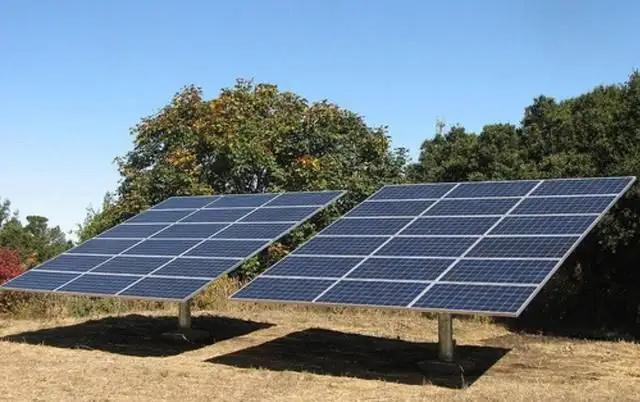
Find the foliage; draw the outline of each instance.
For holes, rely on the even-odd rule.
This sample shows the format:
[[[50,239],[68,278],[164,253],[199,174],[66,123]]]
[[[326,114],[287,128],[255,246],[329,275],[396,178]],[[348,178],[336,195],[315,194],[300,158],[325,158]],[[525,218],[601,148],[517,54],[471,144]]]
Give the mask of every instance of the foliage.
[[[22,267],[20,263],[19,257],[17,252],[6,248],[0,248],[0,284],[1,284],[18,275],[23,271]]]
[[[486,125],[478,135],[464,131],[464,127],[453,127],[446,133],[425,141],[422,145],[419,162],[409,169],[412,181],[450,181],[627,175],[640,175],[640,75],[635,71],[623,85],[600,86],[583,95],[558,102],[552,98],[540,96],[526,109],[520,126],[501,124]],[[635,185],[587,239],[535,301],[521,322],[532,325],[543,323],[556,325],[619,326],[639,331],[640,294],[636,291],[640,286],[640,273],[636,266],[640,253],[637,247],[640,235],[637,221],[640,215],[639,186]]]
[[[403,180],[408,151],[402,149],[390,150],[390,141],[383,127],[374,128],[367,126],[361,116],[326,101],[312,103],[292,92],[282,92],[274,85],[238,80],[234,87],[225,89],[214,99],[203,100],[201,89],[191,86],[184,88],[157,114],[145,118],[132,130],[134,148],[116,161],[122,179],[115,195],[107,197],[100,212],[90,211],[80,230],[80,239],[86,239],[173,195],[247,193],[333,189],[348,189],[350,194],[331,212],[322,214],[261,256],[247,263],[243,272],[249,276],[263,269],[265,263],[283,255],[289,246],[303,240],[320,225],[325,224],[341,209],[346,209],[378,188],[382,183]]]

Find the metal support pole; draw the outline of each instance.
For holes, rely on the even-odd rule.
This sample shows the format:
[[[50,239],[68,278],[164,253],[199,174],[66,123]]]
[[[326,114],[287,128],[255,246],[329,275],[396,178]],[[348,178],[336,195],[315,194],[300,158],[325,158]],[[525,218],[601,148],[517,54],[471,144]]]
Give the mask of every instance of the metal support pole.
[[[179,314],[178,318],[179,324],[180,329],[191,329],[191,322],[190,301],[186,301],[179,304]]]
[[[453,328],[451,315],[446,313],[440,313],[438,316],[438,327],[439,349],[439,359],[448,362],[453,362],[454,354]]]

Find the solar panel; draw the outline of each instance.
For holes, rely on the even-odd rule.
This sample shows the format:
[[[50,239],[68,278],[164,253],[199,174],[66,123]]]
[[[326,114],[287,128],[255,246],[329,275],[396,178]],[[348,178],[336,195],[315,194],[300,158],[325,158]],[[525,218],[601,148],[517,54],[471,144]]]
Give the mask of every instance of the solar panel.
[[[172,197],[87,241],[5,283],[0,289],[176,301],[188,300],[214,280],[237,267],[245,260],[256,254],[343,195],[343,191],[319,191],[208,196],[184,196]]]
[[[328,305],[387,307],[437,312],[507,316],[518,316],[590,230],[635,181],[635,177],[607,177],[601,178],[449,183],[386,186],[246,285],[232,296],[231,300],[289,302]]]

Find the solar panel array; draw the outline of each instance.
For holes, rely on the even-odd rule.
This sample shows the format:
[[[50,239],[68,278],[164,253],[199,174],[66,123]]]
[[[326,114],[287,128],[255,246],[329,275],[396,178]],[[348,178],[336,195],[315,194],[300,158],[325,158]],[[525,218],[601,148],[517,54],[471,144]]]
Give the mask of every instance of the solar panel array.
[[[5,283],[0,288],[16,290],[181,301],[189,299],[217,278],[239,266],[244,260],[256,254],[343,195],[340,191],[267,193],[211,196],[182,196],[170,198],[89,240]]]
[[[571,252],[602,216],[629,187],[636,177],[612,177],[607,178],[448,183],[386,186],[259,276],[232,296],[233,300],[264,301],[402,308],[439,312],[518,316]]]

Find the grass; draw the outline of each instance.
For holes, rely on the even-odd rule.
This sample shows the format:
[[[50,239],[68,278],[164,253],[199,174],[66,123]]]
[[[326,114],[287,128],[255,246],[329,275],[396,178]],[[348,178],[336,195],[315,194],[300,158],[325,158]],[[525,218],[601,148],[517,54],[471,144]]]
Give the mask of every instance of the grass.
[[[640,400],[640,345],[628,342],[599,342],[565,338],[554,338],[513,333],[498,325],[478,320],[455,320],[455,331],[459,356],[475,360],[476,368],[459,377],[443,377],[421,371],[416,363],[434,356],[438,323],[427,316],[415,313],[396,313],[363,309],[321,309],[226,302],[220,295],[233,289],[233,283],[223,281],[199,297],[195,304],[202,308],[194,313],[194,327],[208,330],[214,339],[204,344],[170,341],[160,338],[158,334],[176,327],[175,306],[156,306],[156,311],[134,313],[123,308],[106,316],[96,309],[87,317],[80,319],[63,315],[47,320],[10,317],[0,318],[0,349],[3,353],[0,368],[0,400],[119,401],[123,400],[306,401],[476,401]]]

